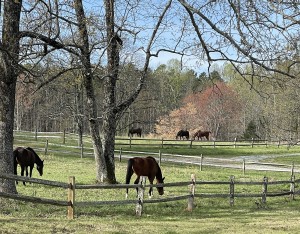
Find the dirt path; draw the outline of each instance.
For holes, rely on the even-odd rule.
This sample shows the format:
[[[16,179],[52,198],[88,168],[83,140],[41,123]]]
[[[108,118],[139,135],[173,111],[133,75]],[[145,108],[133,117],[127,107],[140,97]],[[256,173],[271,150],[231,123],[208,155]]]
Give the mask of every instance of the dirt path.
[[[207,157],[203,157],[202,162],[202,166],[209,166],[229,168],[241,169],[242,171],[245,166],[245,170],[249,170],[272,171],[278,171],[287,172],[292,170],[292,165],[285,164],[271,163],[265,163],[264,161],[269,158],[283,157],[287,156],[300,155],[298,154],[286,154],[284,155],[262,155],[242,156],[231,158],[222,159],[218,158]],[[180,163],[187,163],[201,166],[201,161],[200,157],[178,156],[168,156],[169,157],[164,157],[162,161],[166,161]],[[300,168],[295,165],[294,168],[294,172],[300,172]]]

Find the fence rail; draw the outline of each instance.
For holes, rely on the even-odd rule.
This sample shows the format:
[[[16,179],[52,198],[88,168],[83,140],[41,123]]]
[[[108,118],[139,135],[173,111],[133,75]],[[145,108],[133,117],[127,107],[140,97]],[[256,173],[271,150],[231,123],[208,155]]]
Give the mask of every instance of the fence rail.
[[[0,174],[0,178],[7,179],[16,180],[47,185],[62,188],[67,188],[68,192],[68,197],[67,201],[33,197],[17,194],[13,194],[2,192],[0,192],[0,197],[9,198],[23,201],[60,206],[66,206],[68,211],[68,218],[73,220],[75,207],[83,207],[90,206],[94,207],[100,205],[111,205],[136,204],[136,215],[141,216],[143,209],[143,204],[167,202],[182,200],[188,199],[187,209],[191,212],[194,208],[194,198],[229,198],[230,207],[234,205],[234,199],[238,197],[241,198],[257,197],[261,199],[260,205],[265,205],[267,197],[284,196],[289,196],[293,200],[295,195],[300,193],[295,191],[295,184],[300,183],[300,179],[296,180],[294,175],[292,175],[290,180],[280,181],[269,181],[265,176],[262,181],[248,182],[238,181],[234,181],[234,176],[230,176],[229,181],[196,181],[195,174],[191,175],[191,181],[178,182],[154,185],[146,184],[146,177],[141,177],[139,184],[133,184],[129,185],[125,184],[107,185],[77,185],[75,182],[75,177],[71,176],[68,183],[31,178],[14,175]],[[136,200],[123,200],[101,201],[75,201],[75,190],[84,189],[120,189],[123,188],[138,188],[138,196]],[[188,186],[190,188],[187,194],[170,197],[165,197],[158,199],[144,199],[145,189],[151,187],[160,187],[158,186],[171,187]],[[220,185],[229,186],[229,193],[195,193],[195,189],[197,185],[201,185],[199,189],[201,189],[202,185],[211,185],[209,186]],[[234,188],[241,185],[246,186],[253,185],[262,186],[262,193],[253,193],[249,194],[245,193],[237,193]],[[290,185],[290,191],[268,192],[268,186],[277,184]]]
[[[120,162],[123,158],[127,159],[131,157],[142,156],[152,156],[157,159],[159,163],[163,162],[167,162],[188,164],[199,165],[200,171],[204,170],[204,166],[220,167],[240,169],[245,173],[247,169],[248,170],[280,171],[285,172],[291,171],[300,172],[299,166],[293,164],[289,165],[288,164],[266,163],[251,160],[247,159],[247,155],[243,160],[237,159],[219,158],[207,157],[202,155],[187,155],[173,154],[163,153],[159,150],[156,152],[147,152],[137,151],[123,150],[121,147],[119,150],[115,150],[115,158],[119,158]],[[45,148],[35,148],[35,151],[42,152],[46,155],[50,153],[71,154],[78,154],[81,158],[85,157],[94,156],[93,152],[93,148],[73,146],[61,145],[62,144],[49,143],[47,139],[47,143],[45,144]],[[57,149],[57,150],[50,149],[51,146],[69,148],[71,151],[61,150]],[[28,142],[33,142],[31,141],[25,141]],[[21,142],[25,142],[24,140]]]
[[[278,147],[283,146],[291,147],[292,146],[297,146],[300,141],[298,140],[284,140],[280,139],[276,140],[269,140],[265,139],[261,140],[259,139],[243,140],[236,138],[230,141],[225,141],[213,140],[209,141],[195,140],[192,139],[188,140],[164,139],[165,138],[149,138],[127,137],[115,137],[115,145],[120,147],[125,146],[131,147],[134,146],[146,146],[159,147],[163,148],[167,146],[171,146],[176,147],[181,146],[185,146],[190,148],[195,147],[235,147],[233,148],[239,147],[252,146],[250,147],[259,146],[263,146],[267,147],[271,145],[274,145]],[[61,139],[63,145],[66,141],[70,137],[74,138],[77,134],[65,132],[29,132],[21,131],[23,132],[15,131],[15,135],[21,137],[32,138],[36,140],[41,139],[52,139],[54,138]],[[89,136],[85,136],[85,138],[89,138]]]

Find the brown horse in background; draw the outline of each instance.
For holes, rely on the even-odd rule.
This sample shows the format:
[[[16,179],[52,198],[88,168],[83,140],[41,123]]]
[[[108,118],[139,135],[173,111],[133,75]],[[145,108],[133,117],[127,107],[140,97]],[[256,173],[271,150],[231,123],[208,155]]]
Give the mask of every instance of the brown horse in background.
[[[202,132],[203,131],[199,130],[193,135],[193,140],[195,140],[197,136],[198,140],[201,139],[202,141],[202,137],[205,137],[208,141],[209,139],[209,137],[211,133],[210,131],[206,131]]]
[[[32,176],[32,172],[35,162],[37,165],[37,169],[41,177],[43,174],[44,161],[40,159],[40,158],[33,149],[29,147],[25,148],[21,147],[17,147],[13,152],[14,162],[14,174],[17,175],[17,165],[19,164],[21,167],[21,176],[24,176],[24,172],[26,169],[26,175],[28,178],[28,167],[30,168],[29,175],[31,178]],[[25,185],[25,181],[23,181],[24,186]]]
[[[142,130],[143,129],[139,128],[134,129],[136,128],[131,128],[130,130],[129,128],[128,137],[131,136],[132,138],[134,134],[135,134],[140,137],[141,137],[142,131]]]
[[[148,156],[150,157],[137,157],[131,158],[128,160],[127,169],[126,180],[126,184],[129,184],[131,178],[134,172],[137,176],[137,177],[134,183],[134,184],[138,184],[140,179],[140,176],[147,176],[151,185],[153,184],[154,178],[156,178],[157,183],[162,184],[164,183],[164,178],[162,177],[162,173],[160,168],[158,164],[155,159],[155,158]],[[163,187],[157,187],[157,188],[159,195],[163,195],[164,191]],[[151,186],[149,192],[149,196],[150,198],[153,194],[153,189]],[[128,196],[128,187],[126,190],[126,199]]]

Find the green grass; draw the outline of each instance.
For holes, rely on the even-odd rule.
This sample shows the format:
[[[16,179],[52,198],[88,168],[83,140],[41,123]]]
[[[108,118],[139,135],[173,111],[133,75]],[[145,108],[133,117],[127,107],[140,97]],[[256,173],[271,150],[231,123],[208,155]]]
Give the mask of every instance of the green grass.
[[[260,198],[237,198],[233,207],[229,206],[229,199],[215,198],[195,198],[195,208],[192,212],[186,211],[187,205],[187,200],[153,204],[145,204],[142,217],[135,217],[135,205],[82,207],[75,207],[75,220],[68,220],[66,207],[30,203],[0,198],[0,233],[299,233],[300,223],[300,200],[298,196],[292,201],[287,197],[273,197],[267,198],[267,205],[262,208],[255,204]],[[166,177],[165,183],[185,181],[189,181],[192,173],[196,175],[196,181],[229,181],[229,176],[234,175],[236,181],[261,181],[265,175],[270,180],[288,180],[291,175],[287,172],[252,171],[247,170],[245,176],[241,170],[205,167],[203,171],[199,171],[199,166],[162,163],[162,173]],[[77,184],[93,184],[95,177],[95,165],[92,157],[81,159],[79,155],[72,153],[68,154],[52,153],[45,156],[40,151],[40,155],[45,161],[45,165],[43,179],[68,182],[68,176],[75,176]],[[299,153],[299,149],[293,147],[289,150],[285,147],[281,148],[249,147],[233,149],[209,148],[188,149],[175,147],[160,150],[170,153],[197,155],[201,152],[205,155],[209,155],[217,157],[232,157],[240,155],[249,155]],[[20,182],[17,189],[20,194],[46,198],[67,200],[67,190],[34,184],[23,186]],[[118,190],[76,190],[76,201],[120,200],[125,198],[125,189]],[[197,185],[195,193],[228,193],[229,185]],[[189,190],[188,186],[165,188],[165,197],[187,194]],[[116,175],[118,182],[125,183],[126,161],[120,162],[116,159]],[[236,192],[246,193],[261,192],[261,186],[244,187],[236,185]],[[27,145],[33,147],[44,147],[44,138],[36,141],[17,143],[19,145]],[[298,156],[276,157],[277,162],[291,163],[293,161],[299,162]],[[289,185],[269,185],[268,191],[282,191],[289,190]],[[137,147],[130,150],[157,152],[158,148]],[[71,151],[69,148],[49,145],[49,149],[54,149],[60,151]],[[136,191],[130,188],[129,199],[135,199]],[[52,143],[61,144],[61,139],[50,139]],[[77,145],[75,140],[67,140],[66,144]],[[32,176],[40,178],[35,168]],[[155,189],[154,198],[159,197]],[[297,180],[299,175],[295,174]],[[297,185],[296,190],[300,189]]]

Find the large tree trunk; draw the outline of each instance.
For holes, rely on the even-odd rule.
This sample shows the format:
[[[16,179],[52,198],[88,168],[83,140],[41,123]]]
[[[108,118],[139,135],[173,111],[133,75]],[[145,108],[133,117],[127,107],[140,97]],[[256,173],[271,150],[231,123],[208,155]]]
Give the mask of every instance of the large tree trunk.
[[[4,11],[2,41],[0,45],[0,143],[0,173],[9,174],[7,173],[13,174],[13,138],[14,116],[15,97],[16,83],[18,72],[19,39],[19,30],[20,16],[22,1],[4,1]],[[0,191],[3,192],[17,193],[14,181],[0,179]]]
[[[89,119],[89,125],[92,142],[94,151],[94,155],[96,164],[96,182],[107,182],[107,173],[106,164],[103,155],[102,143],[101,142],[100,135],[99,120],[97,116],[97,108],[94,91],[92,70],[91,68],[90,53],[89,42],[85,16],[83,7],[82,0],[75,0],[75,9],[78,22],[79,31],[81,42],[81,61],[84,67],[83,72],[84,87],[85,87],[87,99],[87,108]]]
[[[107,172],[107,181],[110,183],[116,183],[115,172],[114,155],[115,145],[116,123],[116,119],[117,115],[116,110],[116,100],[115,96],[116,82],[118,78],[119,68],[119,53],[118,46],[120,46],[120,39],[114,29],[115,25],[114,18],[114,0],[106,0],[105,5],[107,41],[107,57],[108,61],[107,74],[104,81],[104,109],[102,130],[103,136],[103,152],[106,164]]]

